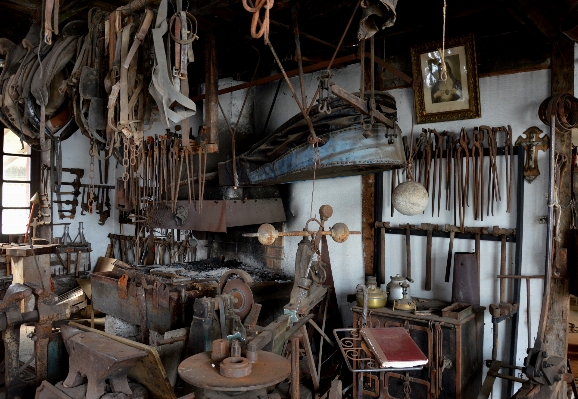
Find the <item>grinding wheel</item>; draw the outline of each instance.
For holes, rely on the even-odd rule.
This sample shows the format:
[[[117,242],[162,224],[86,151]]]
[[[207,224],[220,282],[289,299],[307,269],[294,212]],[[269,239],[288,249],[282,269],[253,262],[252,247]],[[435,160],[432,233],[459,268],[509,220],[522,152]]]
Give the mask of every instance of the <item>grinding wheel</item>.
[[[254,302],[253,298],[253,294],[250,288],[247,283],[240,279],[230,279],[225,285],[222,291],[223,294],[228,294],[232,296],[237,299],[236,303],[234,305],[234,313],[240,317],[242,322],[249,313]]]

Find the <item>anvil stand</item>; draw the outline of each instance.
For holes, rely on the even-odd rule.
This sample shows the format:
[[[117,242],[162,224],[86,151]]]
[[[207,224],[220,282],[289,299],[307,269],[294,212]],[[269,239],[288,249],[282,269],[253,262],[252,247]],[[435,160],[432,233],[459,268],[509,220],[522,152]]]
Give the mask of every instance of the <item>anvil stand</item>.
[[[13,281],[0,305],[0,331],[3,331],[3,337],[5,348],[5,376],[6,398],[11,399],[28,397],[29,390],[43,380],[59,377],[49,375],[49,363],[55,359],[49,359],[49,348],[52,342],[58,339],[57,334],[52,332],[52,322],[70,317],[71,309],[69,304],[57,304],[58,298],[51,283],[50,261],[49,254],[55,250],[53,245],[30,246],[6,248],[6,253],[11,259]],[[30,361],[34,361],[35,375],[25,374],[26,368],[21,365],[19,357],[20,335],[20,326],[25,323],[33,323],[35,327],[34,332],[29,335],[34,342],[34,356]]]

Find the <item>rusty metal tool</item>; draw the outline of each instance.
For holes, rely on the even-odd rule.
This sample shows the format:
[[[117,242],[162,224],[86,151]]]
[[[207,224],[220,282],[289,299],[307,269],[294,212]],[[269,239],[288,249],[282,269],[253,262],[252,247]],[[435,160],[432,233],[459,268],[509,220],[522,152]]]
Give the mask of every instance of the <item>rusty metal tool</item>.
[[[490,211],[490,203],[491,205],[491,211],[493,216],[494,202],[501,201],[501,197],[499,179],[499,173],[497,167],[497,144],[496,135],[500,128],[491,128],[487,126],[481,126],[480,129],[488,130],[488,143],[490,158],[490,167],[489,171],[490,175],[490,183],[488,186],[488,205],[487,214],[489,217]]]
[[[425,176],[424,172],[425,168],[425,149],[424,144],[427,137],[426,133],[422,132],[417,140],[416,138],[417,158],[419,159],[419,163],[416,165],[416,172],[419,177],[418,181],[423,185],[425,185],[424,176]],[[423,131],[428,132],[424,128]]]
[[[458,191],[460,226],[463,232],[464,226],[465,209],[468,204],[469,171],[469,145],[468,147],[469,140],[466,132],[464,128],[462,128],[459,138],[459,144],[456,155],[457,173],[458,185]],[[465,160],[465,171],[463,170],[462,163],[462,151],[464,152]]]
[[[475,248],[477,267],[478,277],[478,281],[479,279],[480,267],[480,248],[481,234],[488,234],[488,228],[486,227],[466,227],[465,232],[469,233],[474,234],[475,238]]]
[[[483,149],[484,133],[482,129],[475,127],[473,134],[473,144],[472,151],[474,179],[473,187],[474,193],[474,219],[478,221],[478,216],[483,222],[484,183],[484,173],[483,169],[484,163],[484,156]]]
[[[438,225],[427,223],[422,223],[420,229],[427,232],[426,260],[426,268],[425,291],[431,291],[432,287],[432,243],[433,231],[438,229]]]
[[[450,238],[449,244],[448,255],[446,267],[445,278],[445,282],[449,282],[450,275],[451,271],[451,267],[453,255],[453,243],[456,232],[460,232],[461,230],[458,226],[446,224],[444,231],[450,234],[449,240]]]
[[[442,169],[441,165],[442,157],[443,136],[434,129],[429,129],[429,132],[434,135],[435,147],[434,155],[433,160],[433,181],[432,204],[432,217],[434,216],[435,210],[436,184],[438,186],[437,191],[438,217],[439,217],[441,197],[441,191]]]
[[[75,277],[79,277],[80,275],[80,268],[82,255],[82,251],[78,250],[80,251],[77,251],[77,255],[75,273]]]
[[[391,217],[393,217],[395,208],[394,209],[393,198],[393,191],[397,186],[397,182],[399,179],[399,171],[400,170],[396,169],[392,171],[391,183],[390,200],[391,204],[390,205],[390,211]]]
[[[432,157],[432,147],[431,132],[427,131],[424,128],[424,133],[426,133],[426,140],[424,144],[424,159],[425,163],[424,174],[424,185],[429,194],[430,190],[430,173]]]
[[[457,201],[458,197],[457,182],[459,177],[458,173],[457,162],[457,150],[456,148],[459,144],[459,135],[452,135],[451,148],[452,160],[454,164],[453,183],[453,207],[454,221],[454,225],[457,225]]]
[[[506,172],[507,199],[507,207],[506,211],[507,213],[511,212],[512,186],[513,182],[513,166],[514,160],[512,134],[512,129],[510,125],[508,125],[507,129],[503,127],[502,128],[505,133],[505,150]]]
[[[507,275],[506,251],[507,249],[506,244],[507,236],[516,234],[516,229],[505,229],[498,226],[493,226],[492,235],[496,236],[500,236],[501,240],[500,265],[500,275]],[[500,303],[507,303],[507,283],[505,279],[500,279]]]
[[[415,228],[415,225],[407,224],[405,225],[400,225],[400,228],[404,228],[406,231],[406,278],[411,281],[411,240],[410,242],[411,234],[411,229]]]
[[[532,279],[544,279],[544,275],[513,275],[501,274],[496,277],[502,281],[509,279],[525,279],[526,283],[526,295],[527,301],[526,308],[527,318],[527,322],[528,330],[527,328],[528,340],[528,345],[530,345],[532,337],[531,330],[532,323],[531,320],[531,310],[530,306],[531,298],[531,291],[530,287]]]
[[[445,132],[445,147],[446,169],[446,182],[445,186],[446,196],[446,207],[445,209],[449,211],[451,208],[451,198],[452,190],[451,192],[452,183],[452,179],[453,147],[453,143],[454,137],[453,133],[449,132]]]

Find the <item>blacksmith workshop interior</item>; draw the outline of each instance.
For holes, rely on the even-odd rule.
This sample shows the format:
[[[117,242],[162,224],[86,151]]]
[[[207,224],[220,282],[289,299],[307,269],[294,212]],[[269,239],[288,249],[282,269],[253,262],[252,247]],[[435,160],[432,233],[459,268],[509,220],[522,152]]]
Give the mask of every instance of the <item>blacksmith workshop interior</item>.
[[[0,179],[0,399],[423,399],[578,398],[578,254],[578,98],[578,0],[498,0],[6,0],[0,1]]]

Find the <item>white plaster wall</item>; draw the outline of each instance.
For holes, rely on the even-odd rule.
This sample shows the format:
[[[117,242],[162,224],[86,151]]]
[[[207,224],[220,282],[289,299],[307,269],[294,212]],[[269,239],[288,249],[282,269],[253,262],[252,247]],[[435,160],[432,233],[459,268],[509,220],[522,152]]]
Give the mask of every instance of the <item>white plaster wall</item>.
[[[119,233],[118,212],[115,208],[115,190],[110,190],[111,214],[103,226],[98,225],[99,217],[95,209],[93,214],[81,215],[82,188],[78,198],[79,204],[76,211],[75,219],[59,219],[57,205],[53,203],[53,223],[71,223],[69,227],[71,239],[75,239],[79,229],[79,221],[84,223],[84,234],[87,241],[91,243],[92,250],[91,257],[92,267],[96,264],[98,257],[105,255],[109,241],[108,233]],[[69,139],[62,142],[62,163],[64,168],[84,168],[84,176],[80,181],[85,184],[90,184],[89,173],[90,158],[89,151],[90,141],[78,130]],[[110,158],[108,185],[115,186],[117,177],[122,175],[122,165],[116,166],[116,159]],[[62,237],[64,230],[64,226],[56,225],[53,229],[53,237]],[[95,185],[100,184],[98,168],[98,161],[95,157],[94,166],[95,173],[93,182]],[[63,181],[71,181],[74,176],[63,171]],[[72,187],[68,186],[62,186],[60,191],[71,191]],[[104,160],[102,164],[103,176],[104,179]],[[70,196],[63,196],[62,199],[70,199]],[[64,209],[71,208],[67,205],[63,205]],[[52,199],[57,199],[55,194]]]
[[[414,128],[416,136],[424,127],[458,133],[463,126],[471,133],[473,126],[485,125],[494,126],[511,125],[515,139],[531,126],[536,126],[545,132],[550,131],[540,121],[537,115],[538,105],[550,94],[550,71],[545,70],[479,79],[483,117],[477,119],[419,125]],[[542,274],[545,260],[545,242],[546,226],[537,222],[539,217],[547,214],[546,177],[548,172],[547,155],[541,151],[539,155],[539,165],[542,175],[531,184],[525,183],[524,235],[522,267],[522,274]],[[320,204],[331,204],[335,214],[329,222],[345,222],[351,230],[359,230],[361,226],[361,177],[349,177],[316,181],[312,213],[317,214]],[[329,240],[332,266],[338,299],[345,324],[351,324],[350,305],[346,303],[346,295],[355,292],[356,285],[363,282],[364,274],[361,240],[359,236],[352,236],[344,244],[338,244]],[[412,237],[412,272],[415,283],[411,285],[412,296],[451,300],[451,283],[444,283],[444,277],[449,239],[434,238],[432,258],[433,268],[433,290],[424,291],[426,237]],[[499,270],[500,243],[481,241],[481,305],[486,307],[499,301],[499,284],[495,276]],[[291,183],[287,230],[301,229],[310,215],[312,181]],[[472,207],[468,209],[465,224],[469,226],[498,226],[515,229],[516,220],[515,181],[511,214],[506,213],[504,166],[504,157],[499,157],[498,164],[501,171],[501,190],[503,201],[494,207],[494,216],[484,217],[484,221],[474,221]],[[390,173],[386,173],[384,181],[384,221],[390,221],[394,227],[402,223],[418,223],[453,224],[453,214],[444,210],[445,191],[442,191],[442,210],[439,217],[432,217],[430,207],[421,215],[406,217],[397,212],[390,218]],[[386,276],[405,273],[405,236],[389,234],[386,238]],[[410,88],[389,91],[397,100],[399,124],[405,136],[411,132],[413,105],[413,92]],[[274,129],[299,111],[284,82],[268,130]],[[264,123],[277,83],[259,87],[255,100],[255,118],[257,129]],[[517,364],[522,365],[528,343],[527,338],[526,295],[525,284],[521,284],[521,296]],[[359,65],[354,65],[335,71],[334,81],[351,92],[359,89]],[[539,316],[542,292],[542,280],[533,280],[531,287],[532,341],[535,337]],[[293,271],[298,238],[286,237],[284,270]],[[492,327],[490,314],[485,311],[484,358],[490,360],[492,348]],[[504,323],[500,324],[500,359],[508,359],[507,335]],[[455,239],[454,252],[474,252],[474,241]],[[316,91],[318,73],[305,76],[308,98]],[[513,273],[514,245],[508,244],[508,273]],[[496,383],[494,394],[500,397],[500,383]],[[299,81],[293,77],[292,81],[299,94]]]

